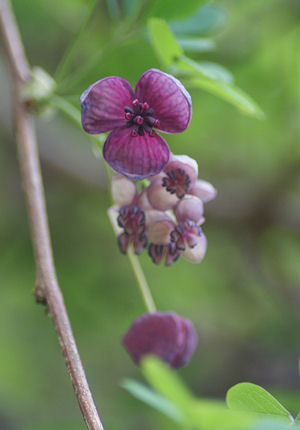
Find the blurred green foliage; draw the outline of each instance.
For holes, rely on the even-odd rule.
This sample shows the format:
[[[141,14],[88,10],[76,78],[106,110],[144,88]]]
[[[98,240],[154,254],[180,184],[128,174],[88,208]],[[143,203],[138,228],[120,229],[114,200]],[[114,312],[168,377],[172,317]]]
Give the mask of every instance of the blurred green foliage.
[[[173,153],[189,155],[198,160],[200,177],[213,183],[218,189],[218,199],[207,205],[204,229],[208,239],[208,254],[199,266],[180,261],[170,268],[154,266],[145,254],[140,258],[159,310],[173,310],[193,321],[199,334],[199,346],[189,366],[179,372],[196,395],[223,399],[229,387],[239,382],[250,381],[266,387],[295,415],[300,409],[299,378],[296,371],[299,351],[300,265],[299,141],[300,133],[300,52],[300,3],[294,0],[221,0],[200,6],[202,2],[179,2],[171,9],[168,1],[100,1],[68,0],[63,1],[14,0],[13,4],[30,63],[39,66],[57,80],[56,95],[51,100],[53,108],[37,119],[38,131],[52,239],[58,275],[87,375],[106,428],[113,429],[174,429],[174,423],[131,397],[119,384],[125,377],[142,378],[119,343],[121,337],[135,318],[145,311],[126,257],[120,255],[105,211],[110,204],[102,161],[94,156],[95,146],[72,120],[78,118],[79,96],[91,83],[108,75],[123,76],[134,85],[141,74],[150,67],[163,67],[154,50],[147,27],[148,19],[166,19],[171,30],[194,64],[220,64],[234,76],[236,85],[253,98],[265,114],[263,121],[241,115],[236,108],[206,91],[199,85],[189,88],[193,99],[193,121],[185,134],[167,137]],[[84,428],[49,316],[35,303],[31,293],[35,279],[35,270],[10,121],[9,73],[5,56],[1,50],[0,163],[3,185],[0,189],[0,231],[1,247],[0,272],[0,428],[4,430],[75,430]],[[195,46],[203,37],[212,49],[187,50],[187,42]],[[62,113],[70,112],[71,120]]]

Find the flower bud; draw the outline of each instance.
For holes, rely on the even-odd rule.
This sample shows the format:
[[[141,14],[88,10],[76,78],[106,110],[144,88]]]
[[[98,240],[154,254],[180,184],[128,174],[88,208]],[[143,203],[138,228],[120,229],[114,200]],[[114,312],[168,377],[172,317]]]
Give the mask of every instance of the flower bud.
[[[147,190],[148,199],[153,208],[161,211],[165,211],[171,209],[175,206],[179,199],[174,194],[170,194],[162,185],[162,178],[157,178],[151,183]]]
[[[113,199],[116,204],[120,207],[127,205],[130,205],[133,201],[135,197],[137,191],[136,186],[134,182],[120,175],[118,176],[113,176],[111,179],[111,190]]]
[[[173,231],[174,227],[174,223],[172,219],[168,216],[166,214],[165,217],[160,220],[150,223],[146,230],[148,239],[151,243],[159,245],[165,245],[169,244],[170,240],[170,233]]]
[[[216,197],[217,191],[213,186],[212,184],[203,180],[197,180],[193,187],[190,189],[189,193],[196,196],[201,199],[203,203],[205,203],[215,198]]]
[[[205,255],[207,246],[207,241],[205,236],[202,232],[201,235],[195,238],[197,243],[196,246],[192,247],[186,247],[185,250],[181,251],[180,253],[182,257],[188,261],[193,263],[197,263],[201,262]]]
[[[201,200],[197,197],[188,195],[181,199],[175,207],[174,212],[176,217],[179,222],[183,222],[187,219],[193,221],[197,224],[200,222],[203,216],[203,204]]]
[[[175,155],[171,153],[169,161],[165,169],[167,168],[168,164],[175,161],[178,162],[185,164],[191,167],[194,171],[195,176],[197,179],[198,173],[198,166],[197,161],[186,155]]]
[[[179,368],[187,364],[195,349],[197,342],[197,338],[195,330],[191,322],[178,316],[174,313],[163,313],[158,312],[150,314],[145,314],[136,319],[123,338],[123,344],[134,362],[139,365],[144,356],[153,355],[160,357],[172,367]]]

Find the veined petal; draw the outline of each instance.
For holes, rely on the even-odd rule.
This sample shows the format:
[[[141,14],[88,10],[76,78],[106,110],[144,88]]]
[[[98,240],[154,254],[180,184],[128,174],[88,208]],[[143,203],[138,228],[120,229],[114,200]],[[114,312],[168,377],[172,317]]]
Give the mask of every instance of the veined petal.
[[[188,126],[190,122],[192,113],[192,103],[190,95],[181,83],[181,82],[172,76],[156,69],[150,69],[142,75],[137,84],[135,94],[138,99],[143,102],[147,102],[154,111],[154,117],[160,121],[160,125],[156,128],[167,133],[179,133],[184,131]]]
[[[114,170],[133,180],[139,180],[159,173],[165,166],[169,159],[170,152],[167,144],[163,138],[155,133],[152,137],[147,133],[143,136],[132,136],[130,129],[125,127],[119,128],[112,131],[106,140],[103,150],[103,157]]]
[[[111,76],[100,80],[90,86],[81,96],[80,100],[82,109],[81,111],[82,125],[84,130],[91,134],[97,134],[106,132],[115,128],[125,125],[126,121],[124,115],[124,107],[131,104],[134,97],[133,91],[130,85],[125,79],[113,76]]]

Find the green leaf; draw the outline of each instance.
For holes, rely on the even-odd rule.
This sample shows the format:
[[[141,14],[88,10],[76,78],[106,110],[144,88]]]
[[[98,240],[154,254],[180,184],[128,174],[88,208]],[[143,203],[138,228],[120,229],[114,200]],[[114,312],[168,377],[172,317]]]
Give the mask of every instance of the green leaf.
[[[239,109],[240,111],[249,116],[255,117],[262,120],[265,116],[263,112],[255,101],[251,97],[238,87],[220,81],[216,81],[209,79],[194,78],[189,81],[189,85],[192,87],[204,89],[206,91],[230,103]]]
[[[257,420],[257,416],[252,413],[240,411],[233,411],[229,409],[224,402],[204,399],[199,399],[191,409],[189,415],[189,422],[190,426],[204,430],[241,430],[246,429]]]
[[[202,5],[206,0],[190,0],[186,1],[178,0],[152,0],[146,14],[147,17],[157,17],[162,18],[168,21],[182,18],[186,17],[190,15],[198,9],[200,5]]]
[[[228,390],[226,397],[226,401],[229,408],[233,410],[253,412],[279,416],[286,417],[294,421],[291,415],[287,409],[282,405],[273,396],[260,386],[250,383],[239,383]]]
[[[179,44],[185,51],[196,52],[207,52],[211,51],[215,49],[215,42],[212,40],[208,38],[202,38],[178,37],[177,40]]]
[[[210,62],[197,62],[185,56],[180,56],[180,58],[176,65],[180,70],[186,71],[195,76],[199,75],[199,74],[203,77],[231,84],[234,79],[232,74],[224,67],[216,63]]]
[[[287,422],[283,422],[283,421],[277,418],[278,419],[264,419],[259,421],[249,428],[246,430],[296,430],[300,430],[300,425],[295,424],[291,426],[291,423]]]
[[[142,371],[148,383],[160,393],[179,407],[183,411],[189,410],[191,404],[194,400],[190,392],[177,375],[174,370],[172,370],[162,361],[155,357],[146,357],[142,362]]]
[[[215,4],[206,4],[198,9],[193,15],[188,18],[170,23],[171,30],[180,35],[192,35],[190,34],[198,35],[203,34],[210,33],[223,26],[227,19],[227,15],[224,8]]]
[[[153,18],[148,21],[148,25],[150,37],[151,42],[159,58],[163,64],[167,67],[171,65],[179,56],[183,55],[183,51],[165,21],[155,18]]]
[[[178,408],[170,401],[164,397],[140,382],[128,379],[126,379],[122,382],[121,386],[138,399],[164,414],[168,417],[177,422],[181,423],[183,422],[183,418],[182,414]]]

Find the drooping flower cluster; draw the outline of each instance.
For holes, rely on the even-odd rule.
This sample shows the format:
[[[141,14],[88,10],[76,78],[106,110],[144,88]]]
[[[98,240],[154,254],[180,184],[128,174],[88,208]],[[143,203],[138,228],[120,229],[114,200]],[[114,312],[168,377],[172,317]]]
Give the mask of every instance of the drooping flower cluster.
[[[190,262],[199,262],[203,259],[206,249],[206,238],[201,227],[204,221],[204,203],[215,197],[216,191],[212,185],[202,180],[197,180],[198,170],[197,163],[189,157],[171,155],[170,161],[159,175],[148,179],[150,183],[139,192],[134,182],[120,175],[112,178],[112,194],[115,204],[110,210],[118,224],[118,244],[122,253],[126,253],[129,245],[131,243],[136,254],[140,254],[144,248],[148,247],[148,252],[154,263],[158,264],[163,259],[168,267],[181,256]]]
[[[103,147],[103,156],[106,161],[119,175],[112,178],[111,188],[114,204],[108,211],[118,236],[118,244],[121,252],[125,254],[130,245],[138,255],[146,248],[153,262],[158,265],[164,258],[166,266],[172,265],[180,256],[191,262],[200,262],[206,253],[206,239],[201,227],[204,221],[203,204],[213,199],[217,192],[210,183],[198,179],[198,164],[187,155],[177,156],[171,154],[167,143],[155,130],[167,133],[181,133],[188,127],[192,114],[192,104],[190,95],[179,81],[172,76],[156,69],[150,69],[141,76],[134,91],[126,80],[115,76],[102,79],[90,86],[81,96],[82,118],[83,129],[90,134],[96,134],[110,132]],[[123,338],[123,344],[137,365],[146,354],[155,354],[175,368],[183,367],[189,360],[195,349],[197,341],[195,330],[191,322],[172,313],[156,313],[141,315],[133,324]],[[145,179],[142,190],[133,181]]]

